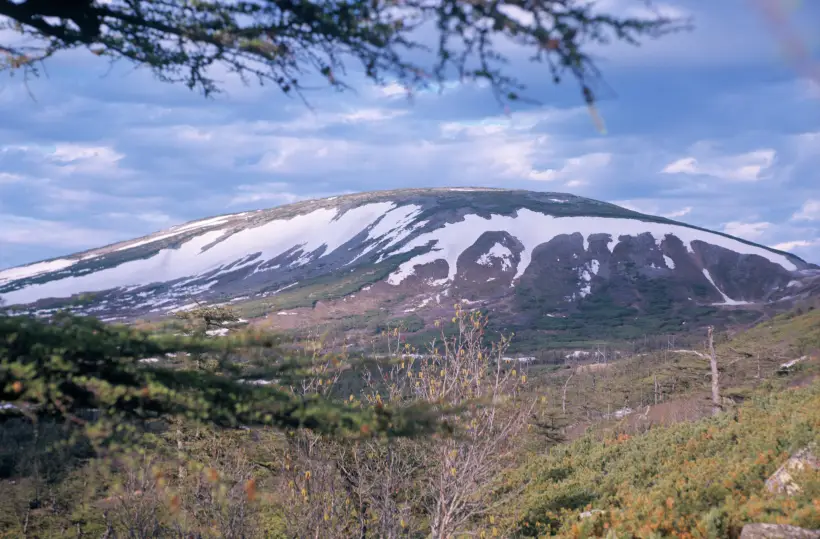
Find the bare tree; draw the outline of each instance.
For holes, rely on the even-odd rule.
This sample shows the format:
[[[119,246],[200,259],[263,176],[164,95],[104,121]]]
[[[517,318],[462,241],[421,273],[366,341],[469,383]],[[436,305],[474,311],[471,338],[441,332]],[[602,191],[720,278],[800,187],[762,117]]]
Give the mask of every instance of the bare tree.
[[[355,504],[355,495],[345,483],[338,469],[338,447],[346,442],[329,439],[308,429],[299,428],[286,433],[279,474],[279,490],[284,501],[283,509],[287,534],[292,537],[343,538],[355,536],[356,524],[361,522],[361,515],[350,506]],[[341,364],[341,358],[332,355],[320,356],[324,344],[317,338],[304,345],[304,349],[310,352],[307,376],[300,377],[297,383],[290,386],[290,390],[297,395],[306,396],[316,395],[329,396],[342,373],[337,367]]]
[[[661,396],[659,383],[657,377],[657,373],[653,373],[654,398],[654,403],[656,406],[659,402],[660,396]]]
[[[505,367],[504,355],[510,341],[504,338],[487,348],[483,342],[487,319],[478,312],[466,313],[458,305],[453,320],[456,326],[456,334],[447,339],[442,332],[441,343],[407,369],[406,383],[419,399],[456,408],[466,406],[466,410],[454,417],[459,435],[430,441],[429,469],[425,473],[426,492],[424,497],[430,521],[430,533],[433,537],[445,538],[464,530],[473,519],[489,515],[497,506],[510,500],[517,493],[511,492],[500,498],[492,489],[516,448],[516,436],[526,425],[535,401],[514,402],[527,378],[515,363]]]
[[[115,483],[112,495],[100,501],[99,504],[104,514],[109,536],[115,537],[121,532],[125,537],[136,538],[162,537],[170,533],[167,523],[168,512],[178,508],[178,498],[170,498],[162,486],[162,478],[160,463],[155,459],[145,456],[130,456],[122,459],[114,477],[120,476],[121,480]]]
[[[175,521],[175,528],[180,537],[191,536],[206,538],[241,539],[258,536],[256,481],[258,467],[249,459],[241,438],[235,439],[223,432],[208,431],[200,434],[196,449],[199,457],[183,480],[178,481],[179,513]]]
[[[527,378],[520,365],[504,361],[507,339],[490,346],[483,343],[487,320],[478,312],[467,313],[458,308],[453,319],[455,334],[447,338],[442,328],[441,338],[432,342],[427,353],[418,353],[402,343],[399,328],[386,332],[389,359],[363,371],[364,389],[358,396],[350,395],[350,402],[372,407],[432,405],[449,414],[456,435],[415,439],[364,438],[353,440],[333,440],[308,433],[295,433],[289,439],[290,460],[286,464],[292,501],[288,507],[292,530],[301,529],[300,536],[396,538],[425,531],[441,539],[469,529],[511,499],[519,490],[500,492],[496,485],[512,454],[518,449],[516,436],[526,426],[535,402],[520,395]],[[319,386],[313,385],[300,390],[317,391]]]
[[[566,399],[568,386],[570,381],[573,377],[575,373],[574,369],[570,371],[570,374],[564,383],[562,387],[562,413],[566,415]]]
[[[716,415],[720,413],[722,409],[722,403],[720,394],[719,375],[716,353],[714,348],[713,335],[713,327],[709,326],[707,329],[707,334],[709,354],[710,359],[711,377],[712,414]]]

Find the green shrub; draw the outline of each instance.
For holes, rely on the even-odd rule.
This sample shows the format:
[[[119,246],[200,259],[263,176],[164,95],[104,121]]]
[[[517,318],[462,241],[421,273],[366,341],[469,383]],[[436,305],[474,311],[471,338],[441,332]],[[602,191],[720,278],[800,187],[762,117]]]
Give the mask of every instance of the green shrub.
[[[786,523],[813,529],[820,528],[820,472],[811,472],[801,479],[802,492],[792,498],[768,494],[764,488],[765,481],[795,450],[820,441],[820,385],[773,395],[758,395],[732,413],[693,423],[682,423],[666,428],[656,428],[640,436],[612,435],[599,442],[590,437],[552,449],[548,455],[534,458],[518,472],[517,480],[533,479],[522,499],[527,515],[516,524],[520,534],[527,536],[589,537],[612,529],[618,537],[736,537],[744,524],[750,522]],[[588,518],[580,518],[581,512],[593,508],[603,511]]]

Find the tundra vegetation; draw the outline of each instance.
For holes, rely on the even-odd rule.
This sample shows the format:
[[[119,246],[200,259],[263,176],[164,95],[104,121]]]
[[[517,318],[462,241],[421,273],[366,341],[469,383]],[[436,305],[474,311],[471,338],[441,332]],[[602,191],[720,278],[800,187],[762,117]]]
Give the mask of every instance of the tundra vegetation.
[[[620,537],[737,537],[745,523],[766,522],[820,529],[820,474],[810,467],[791,475],[798,487],[782,493],[765,489],[766,481],[794,452],[817,444],[820,425],[820,361],[820,310],[787,313],[730,337],[716,329],[714,338],[690,349],[666,348],[648,352],[601,355],[570,354],[563,364],[542,364],[508,358],[510,339],[487,333],[488,317],[457,305],[453,318],[439,322],[440,335],[422,351],[403,341],[401,327],[385,329],[379,337],[386,354],[360,354],[318,339],[294,343],[242,325],[228,309],[199,308],[164,326],[108,326],[92,319],[60,315],[48,320],[0,315],[0,537],[534,537],[538,536],[591,537],[613,533]],[[208,336],[206,327],[234,323],[228,336]],[[719,372],[717,397],[713,394],[712,356]]]

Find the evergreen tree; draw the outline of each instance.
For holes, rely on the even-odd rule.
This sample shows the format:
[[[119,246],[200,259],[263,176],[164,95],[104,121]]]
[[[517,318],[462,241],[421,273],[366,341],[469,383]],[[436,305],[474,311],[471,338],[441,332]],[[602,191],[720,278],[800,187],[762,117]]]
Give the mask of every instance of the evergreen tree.
[[[579,81],[585,100],[590,104],[596,99],[591,78],[598,75],[588,52],[591,45],[622,41],[632,44],[687,27],[689,23],[645,10],[646,16],[603,12],[586,0],[485,1],[441,0],[349,0],[342,2],[323,0],[44,0],[0,0],[0,30],[5,30],[0,47],[5,69],[22,69],[35,73],[40,62],[63,50],[81,48],[113,60],[122,59],[150,68],[161,81],[180,82],[207,95],[220,90],[213,67],[237,73],[244,80],[255,79],[261,83],[271,83],[286,93],[300,93],[311,74],[321,74],[334,88],[343,89],[346,64],[357,64],[368,79],[381,84],[396,81],[411,90],[449,79],[488,81],[501,101],[517,100],[523,85],[508,73],[502,42],[516,43],[535,61],[546,66],[547,75],[557,83],[567,72]]]

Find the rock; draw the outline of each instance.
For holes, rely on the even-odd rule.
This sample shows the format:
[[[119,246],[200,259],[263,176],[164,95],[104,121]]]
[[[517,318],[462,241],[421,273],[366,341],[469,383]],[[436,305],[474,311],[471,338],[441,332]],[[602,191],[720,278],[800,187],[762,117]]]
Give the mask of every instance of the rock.
[[[780,365],[779,370],[778,368],[778,373],[786,373],[790,371],[794,366],[810,358],[805,355],[795,359],[791,360]]]
[[[794,480],[790,472],[808,469],[816,469],[820,468],[820,461],[812,448],[808,447],[795,453],[770,477],[766,480],[765,487],[769,492],[782,494],[793,495],[801,491],[800,487]]]
[[[599,509],[593,509],[586,511],[582,512],[579,516],[579,518],[583,519],[585,518],[589,518],[596,514],[604,513],[604,511]]]
[[[756,523],[745,525],[740,533],[740,539],[820,539],[820,530],[809,530],[789,525]]]

